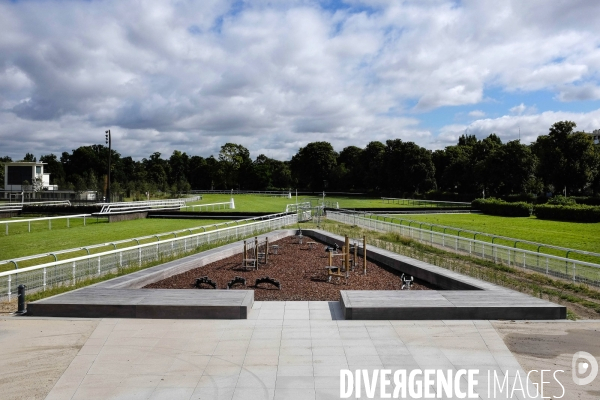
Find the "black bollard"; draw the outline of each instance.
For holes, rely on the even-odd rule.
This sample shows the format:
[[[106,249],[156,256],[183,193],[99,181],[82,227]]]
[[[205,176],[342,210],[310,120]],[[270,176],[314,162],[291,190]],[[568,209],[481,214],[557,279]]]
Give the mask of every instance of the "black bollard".
[[[18,286],[18,310],[15,314],[21,315],[25,314],[27,311],[25,307],[25,290],[26,286],[22,284]]]

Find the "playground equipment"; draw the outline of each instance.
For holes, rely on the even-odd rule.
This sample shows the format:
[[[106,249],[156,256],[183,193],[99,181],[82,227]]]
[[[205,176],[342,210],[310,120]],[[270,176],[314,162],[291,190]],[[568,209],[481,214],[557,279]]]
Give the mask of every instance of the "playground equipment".
[[[227,289],[230,289],[233,285],[237,284],[241,284],[244,286],[246,286],[246,279],[242,277],[236,276],[235,276],[233,280],[229,281],[227,284]]]
[[[204,284],[211,286],[213,289],[217,289],[217,285],[216,282],[213,281],[208,278],[208,276],[204,276],[200,278],[197,278],[196,280],[195,287],[201,289],[202,289],[201,285]]]
[[[264,264],[268,264],[268,248],[269,250],[268,238],[265,238],[265,242],[259,243],[258,237],[255,237],[254,241],[249,247],[247,241],[242,242],[244,243],[242,265],[243,268],[253,268],[258,269],[258,264],[262,262]]]
[[[257,287],[260,283],[268,283],[275,286],[280,290],[281,290],[281,286],[280,282],[274,279],[267,276],[266,276],[262,278],[257,278],[255,282],[255,286]]]
[[[401,279],[403,283],[401,290],[410,290],[414,281],[414,277],[403,273],[401,275]]]
[[[354,269],[357,265],[359,257],[358,254],[358,250],[361,245],[361,239],[352,239],[353,243],[351,247],[349,237],[345,235],[345,241],[340,254],[338,245],[328,246],[324,250],[329,253],[329,264],[324,268],[327,270],[328,282],[331,282],[331,277],[345,278],[346,282],[349,276],[349,270],[354,271]],[[366,237],[363,236],[362,241],[363,263],[363,273],[365,276],[367,271],[366,266]],[[336,255],[342,257],[342,266],[334,266],[333,259]]]
[[[361,239],[357,238],[353,239],[353,243],[349,251],[353,254],[351,265],[353,271],[357,264],[357,260],[359,259],[358,255],[358,251],[362,244],[363,268],[363,274],[366,275],[367,271],[367,260],[366,256],[367,252],[366,243],[366,235]]]

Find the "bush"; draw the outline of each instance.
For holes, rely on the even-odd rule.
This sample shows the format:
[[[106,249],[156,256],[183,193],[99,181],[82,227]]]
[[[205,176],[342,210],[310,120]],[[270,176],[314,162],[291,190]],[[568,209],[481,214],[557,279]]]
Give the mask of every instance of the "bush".
[[[567,197],[560,195],[558,195],[548,199],[547,204],[568,206],[575,205],[576,203],[575,199],[571,197]]]
[[[600,222],[600,207],[584,205],[559,205],[545,204],[543,205],[538,205],[534,207],[534,212],[537,218],[542,219],[577,222]]]
[[[578,204],[590,205],[595,206],[600,206],[600,197],[596,196],[579,196],[577,197],[572,197],[576,202]]]
[[[502,216],[519,217],[529,217],[531,214],[531,205],[524,202],[517,202],[509,203],[499,199],[490,198],[488,199],[477,199],[472,202],[472,208],[479,210],[486,214]]]
[[[512,194],[504,196],[503,195],[502,200],[503,200],[510,203],[519,202],[534,203],[537,199],[537,195],[533,194]]]

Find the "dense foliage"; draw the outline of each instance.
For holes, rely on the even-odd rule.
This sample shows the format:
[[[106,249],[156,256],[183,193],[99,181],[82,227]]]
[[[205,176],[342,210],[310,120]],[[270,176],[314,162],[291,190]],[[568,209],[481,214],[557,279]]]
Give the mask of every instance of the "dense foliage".
[[[547,193],[587,196],[600,193],[600,146],[594,145],[590,135],[574,131],[575,123],[563,120],[552,125],[548,135],[540,135],[532,145],[524,145],[517,140],[504,143],[494,133],[481,140],[472,135],[461,135],[457,144],[441,150],[431,151],[410,142],[395,139],[384,142],[372,141],[363,148],[350,145],[338,152],[327,142],[312,142],[303,147],[288,161],[274,160],[262,154],[252,161],[249,151],[242,145],[231,143],[223,145],[218,155],[205,158],[176,150],[167,159],[157,152],[138,161],[112,150],[111,186],[113,193],[127,193],[135,198],[159,191],[182,192],[192,189],[224,189],[263,190],[296,188],[302,190],[354,191],[394,197],[405,196],[424,197],[437,200],[469,201],[478,197],[499,197],[511,201],[538,199],[537,203],[546,201]],[[98,144],[76,148],[59,156],[52,154],[42,155],[39,160],[48,164],[45,169],[51,173],[51,182],[61,189],[105,191],[108,154],[108,148]],[[4,171],[3,164],[11,159],[3,156],[0,160],[0,180]],[[24,159],[33,160],[34,156],[28,153]]]
[[[531,205],[524,202],[508,202],[498,199],[491,198],[487,199],[477,199],[472,202],[472,209],[479,210],[486,214],[501,216],[518,217],[529,217],[531,213]]]
[[[600,222],[600,207],[598,206],[580,205],[562,205],[543,204],[534,206],[534,212],[537,218],[562,221],[581,222]]]

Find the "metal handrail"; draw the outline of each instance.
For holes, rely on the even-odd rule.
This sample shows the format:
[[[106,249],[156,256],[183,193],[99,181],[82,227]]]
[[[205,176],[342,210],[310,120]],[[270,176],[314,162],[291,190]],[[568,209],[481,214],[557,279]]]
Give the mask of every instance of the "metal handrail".
[[[187,228],[179,230],[133,238],[86,246],[50,252],[17,258],[13,258],[0,261],[0,265],[16,262],[31,260],[33,259],[46,257],[50,255],[64,254],[77,251],[84,250],[99,248],[111,245],[116,245],[133,241],[136,241],[139,246],[139,241],[154,238],[160,241],[159,237],[172,235],[183,232],[188,231],[192,234],[192,231],[201,229],[206,233],[206,226],[196,226],[198,227]],[[237,223],[243,223],[255,220],[258,220],[264,218],[262,216],[258,216],[234,221]],[[269,217],[276,218],[285,216],[285,213],[277,213],[266,216]],[[214,224],[215,227],[228,224],[230,222],[221,222],[223,223]],[[16,263],[14,265],[18,268]]]
[[[490,237],[493,239],[500,239],[537,246],[545,248],[549,248],[562,251],[569,253],[581,254],[600,257],[600,253],[591,252],[583,250],[572,249],[559,246],[536,242],[522,239],[518,239],[504,236],[464,229],[460,229],[455,227],[436,224],[428,223],[430,222],[411,220],[403,218],[399,218],[392,214],[379,214],[379,215],[402,221],[418,223],[429,225],[431,227],[436,227],[446,229],[451,229],[466,233],[470,233],[475,235],[481,235]],[[373,214],[365,213],[364,215],[377,216]]]
[[[502,262],[506,261],[511,265],[573,280],[600,286],[600,264],[563,257],[482,241],[404,225],[400,225],[388,222],[351,214],[331,211],[327,214],[330,219],[345,223],[350,223],[370,229],[395,232],[432,245],[438,245],[485,259],[492,259],[496,262]],[[584,269],[583,275],[580,267],[592,268],[589,270]],[[406,228],[408,234],[403,233]]]
[[[100,276],[125,266],[136,265],[140,267],[145,263],[158,260],[162,257],[186,253],[202,244],[206,244],[225,239],[230,240],[272,230],[293,224],[297,221],[297,214],[288,214],[279,217],[238,226],[238,225],[213,231],[198,233],[186,237],[167,239],[160,242],[151,243],[89,255],[39,265],[0,273],[0,282],[0,298],[8,297],[9,302],[18,284],[26,284],[29,291],[45,290],[48,286],[69,284],[73,284],[79,279],[95,276]]]

